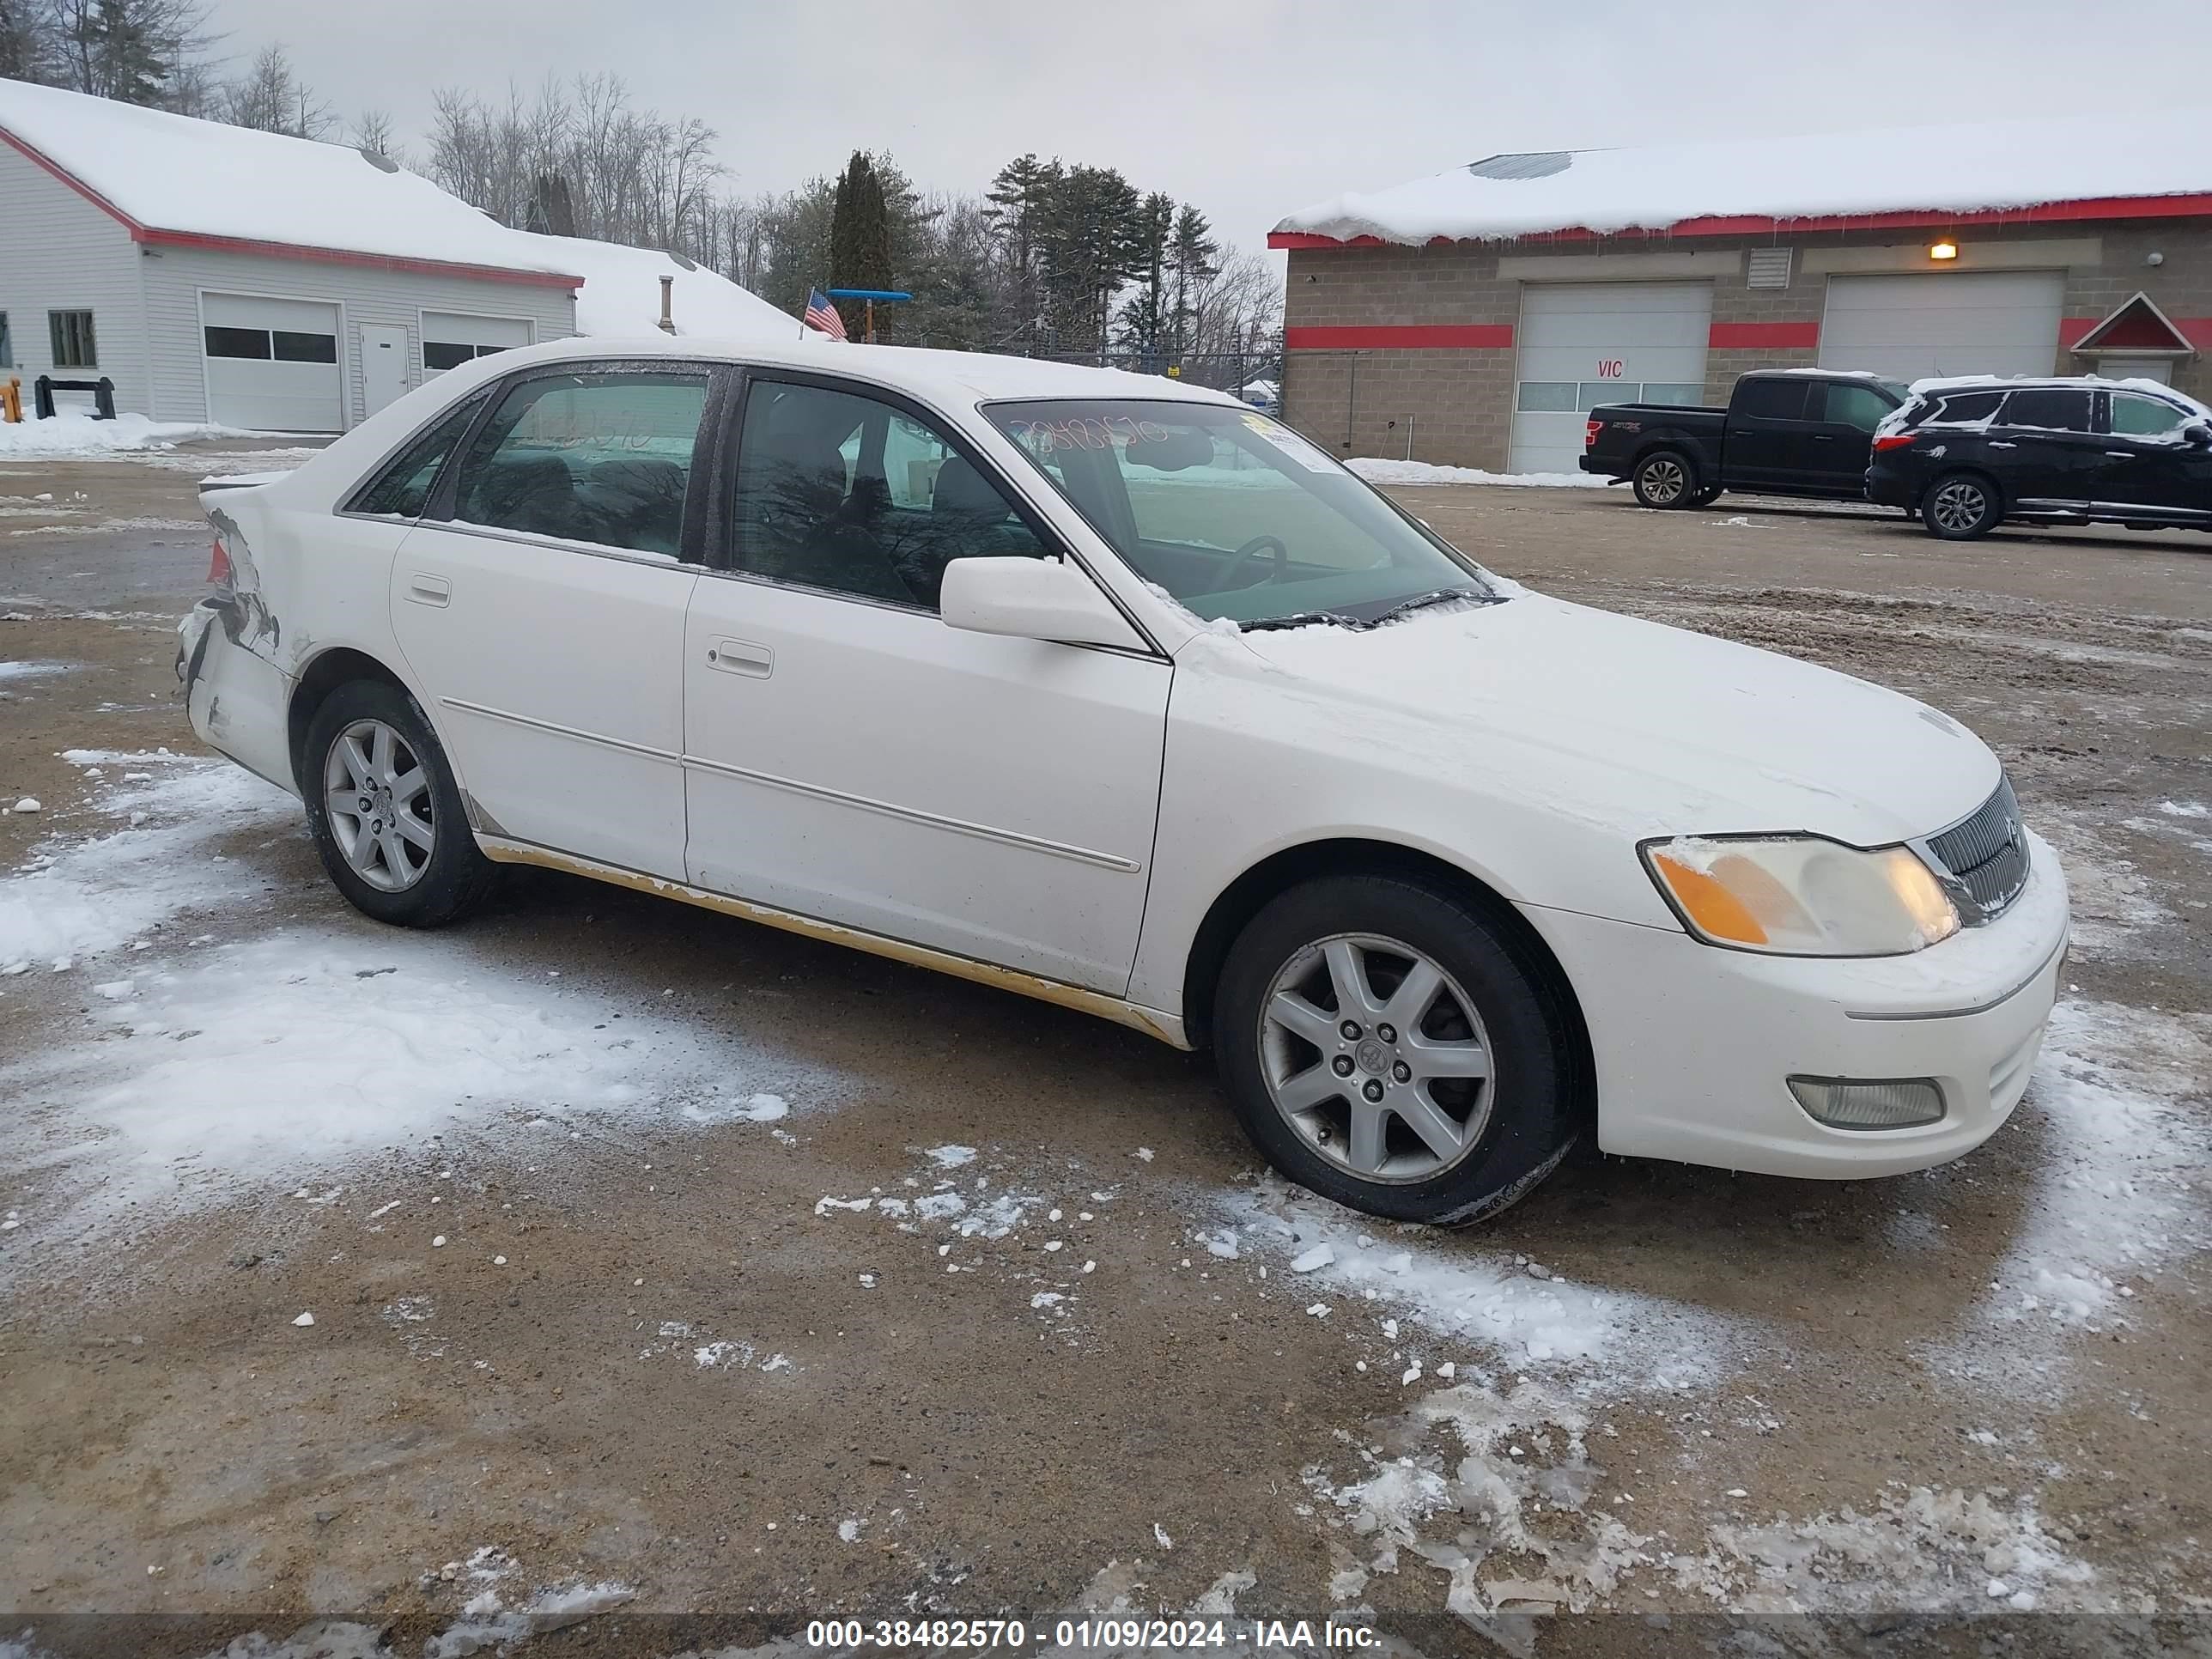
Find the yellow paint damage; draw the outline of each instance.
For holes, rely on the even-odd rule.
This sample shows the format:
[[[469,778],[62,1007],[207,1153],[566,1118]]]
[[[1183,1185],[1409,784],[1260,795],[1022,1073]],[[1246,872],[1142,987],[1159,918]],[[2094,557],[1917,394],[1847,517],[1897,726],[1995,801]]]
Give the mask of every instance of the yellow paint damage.
[[[1178,1019],[1116,998],[994,964],[825,921],[527,843],[479,833],[476,839],[486,857],[496,862],[535,866],[626,887],[977,982],[1111,1020],[1183,1050],[1193,1047]]]

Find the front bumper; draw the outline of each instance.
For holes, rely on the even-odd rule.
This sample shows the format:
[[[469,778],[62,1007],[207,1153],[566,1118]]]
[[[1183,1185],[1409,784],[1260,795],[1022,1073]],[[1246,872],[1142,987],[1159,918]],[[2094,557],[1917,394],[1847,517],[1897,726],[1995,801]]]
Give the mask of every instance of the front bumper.
[[[2033,836],[2030,881],[2002,917],[1911,956],[1856,959],[1790,958],[1715,948],[1679,932],[1543,909],[1525,912],[1558,954],[1583,1003],[1598,1073],[1598,1142],[1602,1151],[1781,1176],[1855,1179],[1901,1173],[1946,1162],[1976,1147],[2003,1124],[2025,1091],[2063,972],[2069,910],[2064,875],[2050,845]],[[1790,1075],[1862,1079],[1934,1079],[1945,1096],[1945,1116],[1925,1127],[1887,1130],[1838,1129],[1813,1119],[1787,1089]]]

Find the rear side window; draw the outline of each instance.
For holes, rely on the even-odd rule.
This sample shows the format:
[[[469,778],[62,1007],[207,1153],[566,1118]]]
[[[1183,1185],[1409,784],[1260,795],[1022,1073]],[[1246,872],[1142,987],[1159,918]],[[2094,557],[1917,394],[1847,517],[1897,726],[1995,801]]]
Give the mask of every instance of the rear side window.
[[[434,422],[398,453],[349,504],[348,512],[411,519],[419,517],[426,508],[441,467],[488,399],[480,395],[469,398]]]
[[[1846,425],[1871,433],[1893,408],[1889,399],[1870,386],[1835,380],[1826,385],[1825,422]]]
[[[1746,380],[1738,386],[1732,410],[1741,417],[1769,420],[1797,420],[1804,417],[1808,385],[1802,379],[1774,379]]]
[[[679,553],[694,447],[707,398],[705,374],[638,370],[547,375],[526,380],[510,389],[470,448],[459,477],[453,517],[471,523],[672,557]]]
[[[2001,389],[1937,394],[1929,409],[1922,416],[1919,424],[1965,425],[1978,424],[1993,419],[2006,395]]]
[[[2089,391],[2057,388],[2035,388],[2014,391],[2008,398],[2001,422],[2008,427],[2087,432],[2092,429],[2093,398]]]

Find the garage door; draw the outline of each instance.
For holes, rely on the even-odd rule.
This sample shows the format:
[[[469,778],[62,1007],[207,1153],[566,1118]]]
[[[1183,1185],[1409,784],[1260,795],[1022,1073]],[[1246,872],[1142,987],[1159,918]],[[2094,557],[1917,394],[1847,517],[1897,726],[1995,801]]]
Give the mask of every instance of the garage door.
[[[211,420],[220,424],[255,430],[335,434],[343,428],[337,344],[339,309],[332,304],[271,298],[208,294],[202,300],[204,363]]]
[[[425,372],[434,373],[454,367],[474,357],[532,343],[532,326],[529,319],[453,313],[425,313],[422,319],[422,356]]]
[[[1818,361],[1821,368],[1869,371],[1906,382],[1927,376],[1976,374],[2048,375],[2053,373],[2061,327],[2063,275],[2055,272],[1951,272],[1896,276],[1832,276],[1829,282]]]
[[[1595,404],[1626,401],[1697,403],[1702,398],[1711,301],[1710,283],[1529,284],[1522,291],[1510,465],[1514,472],[1572,472],[1583,453],[1585,412]]]

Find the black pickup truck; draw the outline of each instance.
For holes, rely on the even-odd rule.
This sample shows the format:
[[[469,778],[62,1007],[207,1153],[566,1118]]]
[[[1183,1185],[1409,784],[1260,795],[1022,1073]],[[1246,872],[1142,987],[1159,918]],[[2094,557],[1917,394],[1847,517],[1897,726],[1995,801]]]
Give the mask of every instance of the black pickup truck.
[[[1869,374],[1807,369],[1750,372],[1737,380],[1726,409],[1638,403],[1599,405],[1589,413],[1581,470],[1631,483],[1638,502],[1650,508],[1702,507],[1729,489],[1768,495],[1856,499],[1863,496],[1872,433],[1883,417],[1906,401],[1906,387]]]

